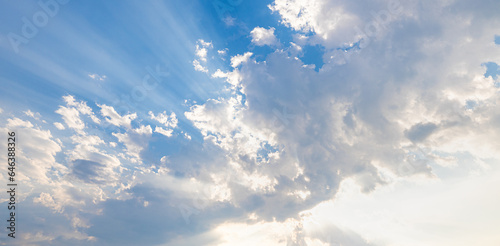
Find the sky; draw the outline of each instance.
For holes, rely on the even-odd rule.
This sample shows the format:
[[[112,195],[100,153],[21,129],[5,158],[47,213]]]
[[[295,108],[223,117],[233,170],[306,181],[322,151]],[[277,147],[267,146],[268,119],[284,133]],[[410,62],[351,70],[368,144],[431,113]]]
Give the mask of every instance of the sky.
[[[0,245],[173,245],[394,246],[496,246],[500,244],[500,63],[500,0],[444,0],[440,1],[392,0],[359,1],[327,0],[79,1],[73,0],[3,1],[0,10],[0,129],[2,133],[0,185],[8,190],[7,140],[9,131],[16,133],[16,238],[8,237],[9,193],[0,194],[0,216],[2,223]]]

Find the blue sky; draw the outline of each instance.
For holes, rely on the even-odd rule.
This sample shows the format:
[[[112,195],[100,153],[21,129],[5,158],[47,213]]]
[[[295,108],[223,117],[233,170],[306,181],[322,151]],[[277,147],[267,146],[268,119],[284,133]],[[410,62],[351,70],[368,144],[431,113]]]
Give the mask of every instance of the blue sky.
[[[15,239],[7,237],[5,226],[0,237],[0,245],[345,245],[354,246],[439,245],[499,245],[499,179],[500,99],[499,95],[500,33],[499,2],[460,0],[437,2],[382,0],[373,1],[299,0],[250,1],[246,0],[172,1],[83,1],[43,0],[18,2],[6,1],[0,11],[0,131],[15,131],[18,138],[18,231]],[[7,216],[7,196],[0,196],[1,218]],[[2,170],[0,176],[6,185],[7,174]]]

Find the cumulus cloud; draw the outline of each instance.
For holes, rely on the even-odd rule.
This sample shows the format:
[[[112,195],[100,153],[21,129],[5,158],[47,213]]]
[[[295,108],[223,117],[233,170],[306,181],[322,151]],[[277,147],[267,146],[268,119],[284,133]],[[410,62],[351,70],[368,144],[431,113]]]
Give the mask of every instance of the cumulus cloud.
[[[279,42],[278,41],[274,34],[275,28],[271,28],[267,29],[262,27],[255,27],[250,33],[252,38],[252,42],[258,46],[263,46],[267,45],[271,46],[276,44]]]
[[[363,192],[368,193],[399,178],[417,175],[436,177],[432,167],[461,150],[478,158],[497,158],[498,141],[494,140],[500,133],[494,124],[498,121],[498,90],[492,77],[485,78],[484,61],[498,61],[492,40],[495,25],[483,16],[465,20],[459,12],[475,15],[467,2],[431,4],[418,7],[412,3],[382,1],[361,5],[357,2],[323,1],[293,1],[277,0],[269,7],[280,15],[284,23],[292,29],[303,33],[307,39],[303,44],[319,44],[325,47],[323,59],[325,66],[317,72],[307,66],[299,59],[292,59],[286,50],[277,50],[262,61],[247,62],[253,54],[249,52],[231,58],[232,71],[217,70],[211,77],[228,79],[230,73],[237,73],[239,78],[231,98],[214,98],[193,107],[184,115],[200,130],[206,141],[220,148],[227,157],[223,165],[230,181],[232,172],[241,178],[242,182],[228,182],[228,188],[232,191],[231,202],[265,220],[276,218],[282,221],[295,216],[301,211],[333,198],[342,180],[352,177]],[[352,233],[346,233],[346,238],[335,240],[352,245],[369,245],[365,240]],[[257,186],[243,180],[256,174]],[[474,35],[463,35],[474,29]],[[322,238],[321,242],[333,242]],[[245,101],[238,96],[244,94]]]
[[[67,240],[80,240],[84,241],[91,238],[80,230],[72,227],[70,223],[66,224],[70,217],[80,217],[80,215],[70,212],[76,207],[78,211],[93,211],[85,209],[85,204],[92,205],[92,198],[82,203],[82,197],[93,197],[94,194],[98,194],[96,190],[92,189],[88,193],[80,194],[69,184],[64,179],[69,172],[64,163],[60,164],[55,161],[55,154],[62,154],[60,148],[64,146],[57,145],[58,140],[50,137],[44,130],[32,129],[18,129],[17,134],[22,133],[24,143],[22,149],[17,149],[17,159],[18,163],[23,163],[24,170],[17,169],[16,183],[25,188],[22,195],[17,197],[22,202],[25,209],[25,214],[46,225],[50,224],[52,228],[58,228],[54,231],[46,230],[42,227],[37,226],[36,223],[25,226],[25,230],[30,231],[15,239],[27,244],[35,243],[37,244],[51,242],[56,238],[63,237]],[[30,134],[30,136],[24,136],[24,134]]]
[[[272,11],[279,14],[281,18],[281,22],[294,30],[307,34],[315,34],[310,37],[309,43],[320,43],[332,48],[354,43],[360,40],[367,33],[375,36],[380,32],[388,31],[388,25],[395,20],[411,14],[406,11],[403,4],[407,6],[412,3],[403,3],[399,1],[380,1],[363,4],[353,1],[348,2],[320,0],[307,1],[295,0],[277,0],[268,6]]]

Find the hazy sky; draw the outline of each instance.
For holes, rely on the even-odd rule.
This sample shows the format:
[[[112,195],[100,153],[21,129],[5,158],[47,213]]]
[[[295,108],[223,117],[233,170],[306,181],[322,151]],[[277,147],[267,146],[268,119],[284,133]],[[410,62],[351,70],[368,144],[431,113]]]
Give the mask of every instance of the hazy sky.
[[[358,1],[327,0],[79,1],[73,0],[5,1],[0,2],[0,103],[1,163],[7,163],[7,132],[17,132],[17,228],[15,240],[7,236],[8,194],[0,194],[0,217],[3,222],[0,245],[287,245],[378,246],[496,246],[500,244],[500,20],[500,0],[444,0],[440,1],[392,0]],[[7,188],[7,164],[1,166],[1,187]]]

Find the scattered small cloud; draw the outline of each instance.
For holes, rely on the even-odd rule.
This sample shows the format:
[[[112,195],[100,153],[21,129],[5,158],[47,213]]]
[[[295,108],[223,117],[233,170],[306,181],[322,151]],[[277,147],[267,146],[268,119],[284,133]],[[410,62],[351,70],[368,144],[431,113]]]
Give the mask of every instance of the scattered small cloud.
[[[60,130],[64,130],[65,128],[63,124],[59,122],[55,122],[53,123],[56,128]]]
[[[279,42],[278,41],[274,34],[275,28],[271,28],[267,29],[262,27],[255,27],[250,33],[252,38],[251,42],[258,46],[263,46],[267,45],[271,46],[275,45]]]
[[[236,18],[232,17],[228,15],[228,17],[227,15],[224,19],[223,17],[223,23],[224,21],[225,25],[229,27],[237,25],[236,24]]]
[[[222,50],[217,50],[218,54],[222,56],[228,55],[227,54],[228,49],[226,48]]]
[[[164,110],[163,112],[156,115],[151,111],[148,112],[148,113],[151,119],[152,119],[166,126],[166,127],[170,127],[174,128],[177,126],[178,122],[177,118],[175,113],[173,111],[169,116]]]
[[[162,127],[156,126],[154,132],[159,133],[167,137],[171,137],[173,132],[173,130],[169,129],[167,130],[163,128]]]
[[[101,105],[99,104],[96,105],[101,108],[101,113],[104,118],[105,116],[105,118],[107,122],[116,126],[124,126],[128,128],[131,128],[131,121],[137,118],[137,114],[136,113],[128,114],[122,116],[116,112],[116,111],[112,106],[108,106],[104,104]]]
[[[208,73],[208,69],[200,64],[199,60],[193,60],[193,65],[195,70],[198,71],[206,73]]]
[[[103,81],[108,77],[105,75],[94,74],[96,73],[92,74],[88,74],[89,77],[94,80],[101,81]]]
[[[173,132],[173,128],[177,127],[178,121],[176,117],[176,115],[173,111],[169,116],[165,111],[156,115],[151,111],[149,111],[149,115],[151,119],[156,121],[162,124],[167,128],[165,130],[163,127],[157,126],[156,125],[154,133],[155,132],[159,133],[168,137],[171,137]]]
[[[207,60],[207,55],[208,51],[207,49],[213,47],[211,42],[205,42],[204,40],[200,39],[199,38],[198,43],[196,46],[196,50],[195,54],[201,61],[206,62]]]
[[[193,60],[193,66],[197,72],[198,71],[208,73],[208,69],[201,63],[206,64],[207,61],[208,49],[213,48],[213,46],[211,42],[207,42],[201,39],[200,38],[197,42],[196,46],[195,55],[197,58]]]
[[[35,113],[30,110],[28,110],[24,112],[27,116],[37,120],[39,120],[41,116],[40,113],[36,112]]]

